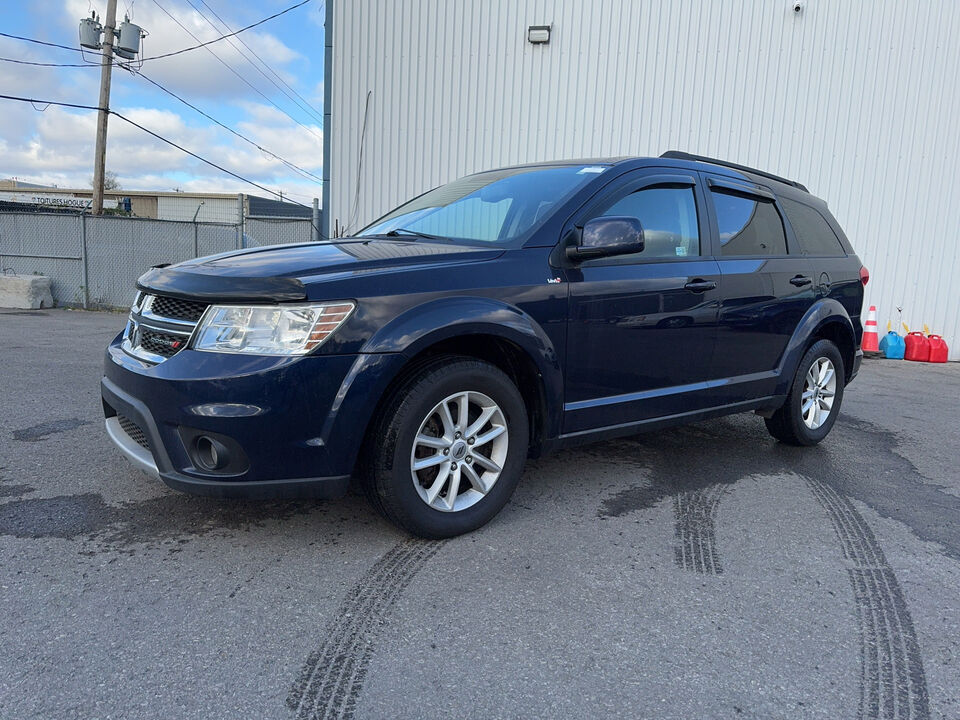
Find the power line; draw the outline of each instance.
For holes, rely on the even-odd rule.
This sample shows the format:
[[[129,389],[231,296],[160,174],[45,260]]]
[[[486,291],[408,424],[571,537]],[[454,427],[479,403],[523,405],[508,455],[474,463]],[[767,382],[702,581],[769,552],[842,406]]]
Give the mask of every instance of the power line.
[[[296,123],[310,132],[319,139],[323,139],[313,129],[302,123],[287,112],[261,91],[257,88],[235,69],[227,63],[209,47],[204,48],[212,55],[225,67],[229,70],[244,83],[277,109]],[[188,34],[196,40],[199,40],[188,28],[169,12],[156,0],[152,0],[153,3]],[[305,3],[310,0],[304,0]]]
[[[283,200],[283,195],[227,169],[195,153],[128,118],[122,114],[110,109],[111,114],[130,124],[157,139],[204,163],[229,175],[237,179],[247,183]],[[302,203],[295,203],[306,207]]]
[[[46,46],[54,47],[77,52],[81,52],[81,49],[73,47],[26,37],[0,32],[0,36]]]
[[[285,9],[256,22],[246,26],[238,30],[199,44],[191,47],[154,56],[142,58],[141,61],[146,61],[164,58],[176,55],[203,47],[206,47],[221,40],[228,39],[252,28],[256,27],[302,6],[311,1],[309,0],[302,0],[302,1]],[[199,42],[199,39],[191,34],[192,37]]]
[[[191,103],[140,72],[135,73],[155,86],[205,117],[211,121],[252,145],[262,152],[272,157],[312,181],[322,184],[322,178],[263,147],[210,115]],[[76,105],[79,109],[88,107]],[[8,59],[0,57],[0,62]]]
[[[293,170],[314,181],[322,184],[322,178],[305,169],[300,167],[269,150],[208,114],[204,111],[141,72],[137,75],[188,107],[202,115],[212,122],[253,146],[262,152],[274,158]]]
[[[287,88],[299,99],[299,103],[276,82],[267,78],[272,83],[286,95],[303,109],[312,114],[322,123],[322,113],[308,101],[265,61],[258,55],[254,49],[241,38],[237,36],[236,40],[246,48],[281,84]],[[204,0],[199,1],[208,9],[227,31],[231,29],[224,19]],[[191,0],[186,0],[217,32],[221,31],[200,9],[195,6]],[[236,48],[254,68],[263,74],[257,65],[230,40],[230,44]]]
[[[232,32],[205,42],[201,42],[161,6],[154,0],[155,4],[169,16],[173,19],[200,44],[182,49],[140,59],[140,62],[170,57],[205,47],[209,50],[209,45],[232,37],[307,4],[311,0],[304,0],[270,16]],[[26,65],[53,67],[100,67],[100,64],[80,63],[73,64],[59,63],[47,63],[27,61],[5,58],[0,58],[0,60]],[[46,45],[81,52],[81,49],[0,32],[0,35],[37,44]]]
[[[220,165],[197,154],[157,133],[116,111],[102,108],[96,106],[47,100],[0,94],[0,99],[5,99],[24,102],[97,111],[104,110],[166,144],[171,146],[192,157],[241,181],[283,200],[282,194],[225,168]],[[295,204],[305,207],[310,207],[296,201],[291,201]]]
[[[91,110],[95,110],[99,111],[102,108],[95,106],[57,101],[51,101],[25,97],[0,94],[0,99],[6,99],[24,102],[35,103],[80,109]]]
[[[57,63],[30,61],[4,57],[0,57],[0,61],[23,65],[45,67],[81,68],[95,68],[99,69],[102,65],[93,63]]]
[[[294,170],[316,181],[323,183],[321,178],[274,153],[270,151],[214,118],[202,110],[157,82],[148,77],[141,72],[135,72],[124,63],[118,62],[119,66],[129,70],[134,74],[139,75],[158,88],[225,129],[251,144],[261,151],[273,157]],[[0,33],[2,36],[33,43],[81,52],[76,48],[42,41],[31,38],[4,33]],[[12,62],[22,64],[32,64],[62,67],[74,67],[69,65],[50,63],[36,63],[8,58],[0,57],[0,61]],[[93,67],[101,67],[98,65],[89,65]]]
[[[252,145],[262,152],[274,158],[293,170],[307,178],[322,184],[322,178],[263,147],[232,128],[223,123],[151,78],[141,72],[134,73],[180,102],[194,110],[216,124]],[[79,50],[67,46],[50,43],[26,37],[0,33],[0,35],[38,44],[52,46],[70,50]]]

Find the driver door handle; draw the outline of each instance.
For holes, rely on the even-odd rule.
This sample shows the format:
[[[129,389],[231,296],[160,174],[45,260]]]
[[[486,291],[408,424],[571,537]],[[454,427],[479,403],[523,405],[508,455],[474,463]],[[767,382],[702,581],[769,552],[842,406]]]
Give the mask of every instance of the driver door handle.
[[[714,281],[708,281],[698,278],[688,282],[684,286],[684,288],[692,292],[704,292],[708,290],[712,290],[717,288],[717,283]]]
[[[811,278],[801,275],[797,275],[789,281],[793,285],[799,287],[805,286],[811,284],[812,282]]]

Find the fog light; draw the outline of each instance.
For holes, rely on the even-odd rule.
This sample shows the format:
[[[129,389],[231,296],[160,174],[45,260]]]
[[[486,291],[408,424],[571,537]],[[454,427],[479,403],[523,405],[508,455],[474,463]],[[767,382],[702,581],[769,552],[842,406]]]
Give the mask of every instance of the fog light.
[[[195,455],[198,462],[204,469],[210,471],[219,470],[227,466],[229,462],[229,452],[225,445],[217,440],[206,435],[202,435],[197,437],[195,444],[196,451]]]

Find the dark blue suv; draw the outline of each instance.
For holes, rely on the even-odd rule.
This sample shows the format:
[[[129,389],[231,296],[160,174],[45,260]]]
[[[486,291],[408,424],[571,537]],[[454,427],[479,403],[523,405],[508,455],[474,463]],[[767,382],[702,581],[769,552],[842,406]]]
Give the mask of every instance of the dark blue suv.
[[[561,161],[474,174],[416,197],[348,239],[244,250],[153,269],[142,276],[126,330],[107,348],[102,393],[108,434],[133,462],[180,491],[227,497],[330,497],[344,492],[355,477],[379,511],[414,534],[438,539],[482,526],[504,506],[518,482],[526,459],[564,446],[743,411],[762,414],[771,434],[781,442],[811,446],[826,437],[836,419],[845,387],[859,370],[863,287],[869,277],[825,204],[796,182],[728,163],[672,152],[658,158]]]

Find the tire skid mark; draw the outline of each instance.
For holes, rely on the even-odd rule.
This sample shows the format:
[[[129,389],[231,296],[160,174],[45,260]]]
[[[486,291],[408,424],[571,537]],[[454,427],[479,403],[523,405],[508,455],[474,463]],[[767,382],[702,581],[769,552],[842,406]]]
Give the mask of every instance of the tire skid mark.
[[[287,706],[295,712],[298,720],[325,720],[352,718],[380,632],[396,600],[422,566],[441,548],[442,542],[410,539],[399,543],[384,554],[352,588],[335,613],[333,621],[326,631],[323,645],[309,656],[287,698]]]
[[[819,503],[826,510],[840,543],[844,557],[849,563],[847,570],[854,594],[861,641],[861,666],[859,719],[882,718],[888,720],[928,720],[930,716],[928,692],[919,644],[903,591],[874,534],[850,500],[822,482],[808,477],[807,482]]]
[[[729,488],[729,484],[715,484],[700,489],[682,492],[674,497],[675,531],[675,561],[679,567],[695,572],[714,575],[722,574],[723,570],[717,549],[715,527],[716,514],[721,500]]]

